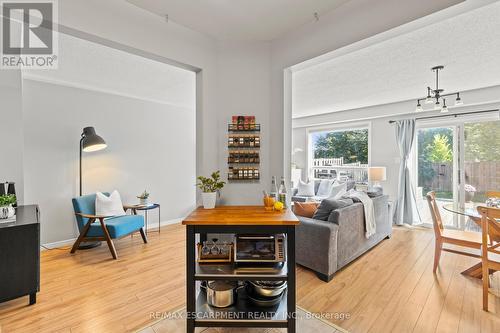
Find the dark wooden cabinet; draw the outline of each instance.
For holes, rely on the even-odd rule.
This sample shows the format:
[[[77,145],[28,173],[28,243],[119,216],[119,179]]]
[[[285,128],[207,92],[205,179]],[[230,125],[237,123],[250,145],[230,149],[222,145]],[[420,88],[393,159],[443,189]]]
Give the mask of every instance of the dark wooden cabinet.
[[[40,235],[39,210],[37,205],[17,206],[16,213],[16,221],[8,223],[0,223],[0,302],[8,301],[16,298],[29,295],[29,300],[30,304],[36,303],[36,294],[39,290],[40,280]]]

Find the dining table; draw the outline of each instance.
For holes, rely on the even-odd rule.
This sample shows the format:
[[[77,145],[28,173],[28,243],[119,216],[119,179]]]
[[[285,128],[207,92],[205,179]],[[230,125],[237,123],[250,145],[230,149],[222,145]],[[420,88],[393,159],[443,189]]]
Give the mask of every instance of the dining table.
[[[451,203],[443,205],[443,209],[454,214],[457,214],[468,218],[464,227],[467,231],[480,233],[482,230],[482,223],[481,216],[476,207],[487,205],[483,203],[467,203],[463,206]],[[462,272],[462,274],[476,278],[482,279],[482,264],[481,261]],[[488,228],[490,245],[500,241],[500,229],[495,225],[490,223]],[[497,261],[500,261],[500,256],[493,254],[489,254],[495,256]],[[490,274],[494,273],[497,270],[490,269]]]

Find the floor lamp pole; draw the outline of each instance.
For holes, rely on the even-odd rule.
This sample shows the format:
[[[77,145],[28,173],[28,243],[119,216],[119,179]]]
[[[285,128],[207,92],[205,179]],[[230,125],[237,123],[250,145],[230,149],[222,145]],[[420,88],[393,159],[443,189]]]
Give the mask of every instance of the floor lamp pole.
[[[82,133],[82,136],[80,140],[79,149],[79,196],[82,196],[82,158],[83,142],[84,136]],[[101,241],[96,241],[92,242],[81,242],[78,248],[79,249],[81,250],[90,249],[101,245]]]
[[[82,196],[82,151],[83,135],[79,143],[79,196]]]

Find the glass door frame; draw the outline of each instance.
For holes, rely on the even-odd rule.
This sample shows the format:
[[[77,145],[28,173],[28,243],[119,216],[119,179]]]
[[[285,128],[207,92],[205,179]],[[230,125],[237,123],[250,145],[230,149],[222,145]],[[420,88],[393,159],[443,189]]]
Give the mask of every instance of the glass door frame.
[[[465,170],[464,166],[465,160],[465,124],[492,121],[499,121],[500,119],[498,111],[492,111],[492,113],[460,115],[451,115],[448,117],[440,117],[436,119],[429,118],[416,121],[415,138],[410,161],[412,177],[414,184],[418,186],[418,130],[429,128],[453,128],[453,203],[456,208],[465,206]],[[454,214],[452,227],[446,226],[451,229],[459,229],[463,230],[466,222],[466,217]],[[432,226],[432,221],[423,221],[423,226]]]
[[[411,171],[413,180],[416,189],[418,186],[418,131],[422,129],[441,128],[450,128],[453,133],[452,149],[453,153],[452,170],[453,205],[459,205],[459,196],[460,176],[459,178],[460,171],[456,172],[459,168],[459,141],[458,136],[460,131],[459,126],[456,122],[451,121],[449,119],[437,118],[439,119],[434,119],[416,120],[415,139],[411,154],[412,160],[410,161],[411,165]],[[453,216],[453,226],[446,226],[451,229],[460,229],[458,217],[455,213]],[[432,221],[423,221],[422,224],[427,227],[432,227]]]

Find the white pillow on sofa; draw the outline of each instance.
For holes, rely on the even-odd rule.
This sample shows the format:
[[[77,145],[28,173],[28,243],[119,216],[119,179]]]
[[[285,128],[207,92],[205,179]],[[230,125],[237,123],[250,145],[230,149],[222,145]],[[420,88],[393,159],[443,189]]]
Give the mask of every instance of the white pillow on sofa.
[[[315,195],[314,188],[314,182],[312,181],[308,183],[306,183],[299,179],[297,196],[304,196],[311,197]]]
[[[330,193],[328,197],[331,198],[339,198],[346,193],[347,193],[347,184],[346,182],[342,183],[334,182],[336,183],[332,184]]]
[[[101,216],[121,216],[126,215],[125,210],[124,212],[123,206],[120,195],[116,190],[111,193],[109,197],[100,192],[96,192],[95,209],[96,215]]]
[[[316,196],[321,197],[328,197],[331,191],[331,188],[334,182],[334,180],[322,179],[320,182]]]

